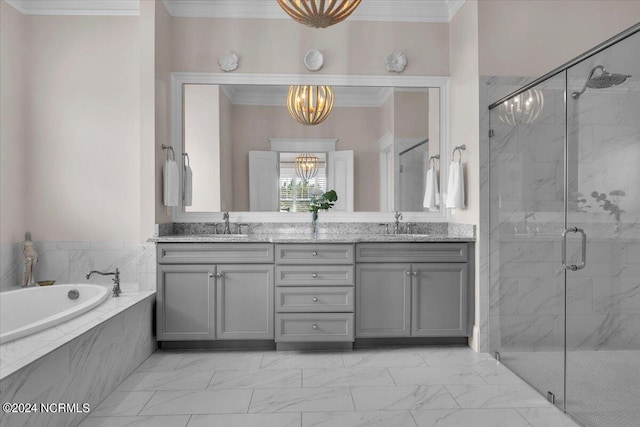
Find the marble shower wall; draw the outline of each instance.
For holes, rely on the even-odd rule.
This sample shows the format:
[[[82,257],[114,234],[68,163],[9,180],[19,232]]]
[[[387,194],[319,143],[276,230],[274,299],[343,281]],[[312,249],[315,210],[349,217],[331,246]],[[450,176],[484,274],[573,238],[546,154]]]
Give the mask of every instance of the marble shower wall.
[[[138,290],[154,290],[156,285],[156,256],[154,244],[139,245],[128,242],[42,242],[36,241],[35,243],[39,256],[35,271],[36,280],[55,280],[60,283],[91,283],[111,286],[111,279],[97,275],[87,281],[86,274],[91,270],[111,270],[118,268],[121,274],[121,283],[138,283]],[[21,243],[0,245],[0,291],[18,289],[24,270],[24,263]]]

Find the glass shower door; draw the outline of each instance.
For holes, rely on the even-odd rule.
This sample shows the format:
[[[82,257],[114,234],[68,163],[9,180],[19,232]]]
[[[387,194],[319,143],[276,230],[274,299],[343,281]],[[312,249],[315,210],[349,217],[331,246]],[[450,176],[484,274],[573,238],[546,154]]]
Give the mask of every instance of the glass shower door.
[[[582,269],[567,272],[567,396],[566,411],[588,426],[638,426],[640,417],[640,129],[640,34],[636,34],[568,69],[567,123],[568,127],[568,226],[583,229],[587,235],[586,266]],[[568,248],[569,264],[579,264],[583,255],[580,245],[570,241]]]
[[[490,201],[489,265],[490,287],[489,334],[491,350],[498,352],[503,363],[544,395],[555,397],[556,404],[562,404],[564,392],[564,335],[565,273],[560,261],[561,237],[565,224],[564,170],[565,166],[565,73],[561,73],[526,92],[511,99],[490,111]]]

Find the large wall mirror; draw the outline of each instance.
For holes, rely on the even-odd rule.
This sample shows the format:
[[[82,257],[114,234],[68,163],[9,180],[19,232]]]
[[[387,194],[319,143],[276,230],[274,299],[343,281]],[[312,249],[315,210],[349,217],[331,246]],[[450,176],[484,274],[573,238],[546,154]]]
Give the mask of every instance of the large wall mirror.
[[[244,219],[258,218],[256,213],[280,215],[280,221],[294,218],[296,212],[307,212],[312,197],[330,189],[336,190],[339,199],[331,214],[378,213],[397,211],[419,214],[423,217],[444,218],[443,200],[439,200],[439,206],[425,207],[426,175],[430,167],[441,177],[446,163],[444,113],[447,80],[437,79],[434,85],[416,84],[420,78],[406,78],[403,85],[333,84],[334,105],[326,120],[316,125],[302,125],[292,117],[287,107],[289,85],[255,82],[228,82],[218,76],[208,77],[173,74],[173,109],[174,145],[178,154],[191,169],[191,199],[184,200],[174,213],[175,219],[182,221],[216,218],[215,213],[227,211],[244,213]]]

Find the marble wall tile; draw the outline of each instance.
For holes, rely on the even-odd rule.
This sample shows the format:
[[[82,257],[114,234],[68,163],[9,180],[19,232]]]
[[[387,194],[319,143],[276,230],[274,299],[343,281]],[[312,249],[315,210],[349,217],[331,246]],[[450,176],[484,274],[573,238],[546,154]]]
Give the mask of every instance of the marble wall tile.
[[[20,244],[16,243],[0,244],[0,291],[3,291],[17,288],[21,281],[24,270]]]

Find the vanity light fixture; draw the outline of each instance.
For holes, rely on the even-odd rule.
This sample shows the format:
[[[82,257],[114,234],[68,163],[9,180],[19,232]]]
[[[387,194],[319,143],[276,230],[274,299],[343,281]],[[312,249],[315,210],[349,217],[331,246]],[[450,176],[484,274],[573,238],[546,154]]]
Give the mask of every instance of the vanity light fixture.
[[[530,89],[509,99],[499,106],[499,117],[502,122],[512,126],[520,124],[532,123],[538,117],[544,106],[544,97],[542,91],[538,89]]]
[[[360,4],[361,0],[277,0],[278,3],[285,12],[296,21],[305,25],[317,28],[325,28],[345,20]]]
[[[302,153],[297,156],[294,161],[296,175],[305,182],[307,182],[316,176],[318,172],[320,163],[319,158],[315,154],[311,153]]]
[[[328,116],[332,109],[334,96],[332,87],[321,85],[294,85],[289,88],[287,99],[287,105],[290,115],[300,123],[306,125],[316,125],[323,122]]]

